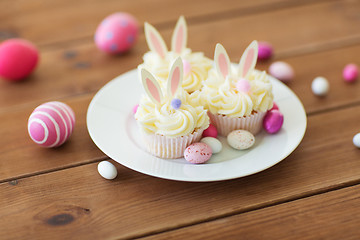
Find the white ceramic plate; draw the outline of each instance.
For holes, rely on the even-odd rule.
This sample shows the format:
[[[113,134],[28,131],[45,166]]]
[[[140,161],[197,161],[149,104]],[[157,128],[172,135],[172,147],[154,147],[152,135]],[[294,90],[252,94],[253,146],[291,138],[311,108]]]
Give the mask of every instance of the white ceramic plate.
[[[303,105],[297,97],[286,85],[271,77],[273,87],[274,99],[284,116],[284,123],[282,129],[276,134],[270,135],[263,131],[256,136],[256,143],[251,149],[243,151],[233,150],[227,143],[225,138],[219,138],[223,145],[223,149],[219,154],[214,154],[207,163],[197,165],[186,162],[183,158],[173,160],[154,157],[143,150],[136,123],[131,110],[138,102],[143,93],[143,89],[137,75],[137,69],[131,71],[119,76],[104,86],[94,97],[89,106],[87,114],[87,125],[90,136],[98,147],[109,157],[127,167],[142,173],[157,177],[174,180],[196,182],[217,181],[242,177],[262,171],[276,164],[288,156],[300,143],[305,133],[307,120]]]

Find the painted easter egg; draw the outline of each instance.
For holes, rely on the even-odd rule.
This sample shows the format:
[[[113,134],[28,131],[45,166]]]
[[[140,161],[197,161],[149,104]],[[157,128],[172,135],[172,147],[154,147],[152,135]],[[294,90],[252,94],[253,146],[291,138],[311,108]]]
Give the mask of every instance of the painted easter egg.
[[[54,101],[42,104],[35,109],[30,116],[28,122],[28,131],[30,136],[33,141],[41,146],[50,148],[53,147],[57,147],[63,144],[71,135],[73,131],[75,122],[75,115],[72,109],[67,105],[61,102]]]
[[[269,73],[273,76],[281,81],[285,82],[289,82],[290,81],[294,78],[295,74],[293,68],[288,63],[280,61],[279,61],[272,63],[269,68]]]
[[[212,155],[212,151],[211,147],[206,144],[202,142],[196,142],[198,143],[194,143],[187,147],[184,152],[184,156],[185,160],[191,163],[193,163],[198,164],[207,162],[211,157]]]
[[[281,128],[283,124],[284,120],[283,114],[278,110],[270,110],[272,111],[268,111],[263,120],[263,127],[265,130],[267,132],[271,134],[277,133]]]
[[[0,76],[9,81],[17,81],[21,80],[25,78],[32,73],[36,66],[38,62],[39,58],[39,54],[37,48],[30,42],[26,40],[22,39],[9,39],[0,44]]]
[[[255,142],[255,138],[253,134],[248,131],[244,130],[234,130],[228,134],[227,139],[228,144],[233,148],[239,150],[244,150],[248,149],[253,146]]]
[[[99,174],[104,178],[110,180],[115,179],[117,175],[117,170],[116,168],[111,162],[107,161],[102,161],[98,164],[97,169]]]
[[[211,137],[205,137],[203,138],[202,138],[200,142],[202,142],[208,145],[212,149],[212,153],[214,154],[219,153],[222,149],[222,144],[217,138]]]
[[[210,124],[209,123],[209,127],[203,131],[203,132],[202,136],[205,137],[211,137],[216,138],[218,134],[217,128],[214,125]]]
[[[133,16],[127,13],[122,12],[118,13],[115,13],[107,17],[101,22],[96,31],[95,36],[95,42],[98,48],[104,52],[113,54],[126,52],[134,45],[138,37],[138,29],[139,29],[137,21]]]

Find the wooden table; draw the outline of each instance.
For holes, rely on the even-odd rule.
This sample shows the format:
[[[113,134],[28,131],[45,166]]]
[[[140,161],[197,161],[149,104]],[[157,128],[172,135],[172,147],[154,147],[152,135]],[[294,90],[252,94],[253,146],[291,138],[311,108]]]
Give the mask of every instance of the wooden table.
[[[360,63],[360,1],[310,0],[295,1],[285,0],[224,0],[220,1],[198,0],[169,1],[165,0],[148,1],[144,0],[131,1],[61,0],[51,1],[31,0],[1,0],[0,5],[0,39],[15,37],[28,39],[37,45],[41,54],[41,62],[30,78],[18,83],[0,82],[0,239],[113,239],[134,238],[157,239],[360,239],[360,150],[353,146],[352,138],[360,129],[360,82],[346,84],[342,79],[342,70],[347,63]],[[86,111],[93,96],[101,87],[116,76],[134,68],[142,61],[141,57],[148,50],[142,28],[137,44],[130,52],[121,56],[110,56],[98,51],[93,41],[93,34],[99,22],[108,15],[118,10],[133,14],[141,25],[146,20],[158,28],[168,44],[177,18],[182,14],[186,17],[189,30],[188,46],[195,51],[202,51],[212,59],[215,43],[220,42],[228,49],[231,60],[237,63],[243,50],[253,39],[266,40],[274,46],[275,54],[271,61],[258,63],[257,69],[267,69],[272,61],[283,60],[293,65],[297,76],[288,86],[299,96],[305,107],[308,119],[308,127],[303,141],[291,155],[272,168],[250,176],[228,181],[201,183],[179,182],[147,176],[117,164],[118,177],[112,181],[101,178],[97,171],[98,162],[109,159],[92,142],[86,129]],[[69,142],[57,149],[40,148],[29,139],[27,132],[27,119],[37,105],[52,100],[63,101],[73,108],[77,119],[74,133]],[[324,99],[313,95],[310,88],[311,82],[316,76],[326,76],[332,89]]]

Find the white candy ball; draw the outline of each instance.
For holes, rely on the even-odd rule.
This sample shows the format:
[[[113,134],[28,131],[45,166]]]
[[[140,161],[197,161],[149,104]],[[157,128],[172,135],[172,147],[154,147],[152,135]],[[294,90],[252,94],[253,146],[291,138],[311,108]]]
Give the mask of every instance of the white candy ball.
[[[327,79],[323,77],[317,77],[312,81],[311,88],[312,90],[315,95],[320,96],[324,96],[328,93],[329,89],[329,84]]]
[[[222,144],[217,138],[209,137],[205,137],[201,139],[201,143],[202,142],[208,145],[212,150],[212,152],[213,154],[218,153],[222,150]]]
[[[98,164],[98,168],[97,168],[99,173],[103,178],[111,180],[112,179],[116,178],[117,174],[117,170],[115,166],[111,163],[107,161],[103,161]]]
[[[353,138],[353,143],[356,147],[360,148],[360,133],[357,133]]]

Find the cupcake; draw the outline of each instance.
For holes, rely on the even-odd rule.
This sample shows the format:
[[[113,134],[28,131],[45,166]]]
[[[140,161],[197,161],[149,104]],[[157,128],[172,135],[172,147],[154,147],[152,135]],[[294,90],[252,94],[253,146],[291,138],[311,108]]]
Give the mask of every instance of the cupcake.
[[[179,56],[175,61],[171,68],[168,79],[166,89],[161,87],[154,76],[146,69],[141,69],[141,77],[143,86],[146,93],[142,98],[136,113],[135,118],[143,138],[146,150],[153,155],[162,158],[178,158],[183,157],[184,151],[189,145],[200,140],[203,130],[209,126],[209,118],[203,106],[197,106],[192,104],[191,95],[181,88],[183,76],[183,62]]]
[[[203,81],[207,78],[208,72],[212,66],[212,61],[208,58],[206,58],[202,52],[192,52],[190,48],[186,48],[187,40],[187,26],[184,18],[182,15],[178,21],[174,30],[172,37],[171,51],[168,51],[167,47],[163,39],[157,30],[153,26],[146,22],[144,27],[146,40],[149,47],[150,51],[144,54],[143,58],[144,62],[139,65],[139,70],[144,68],[153,73],[158,80],[161,87],[165,85],[169,75],[170,69],[174,60],[180,56],[183,61],[184,78],[182,84],[182,88],[189,93],[191,93],[197,90],[201,89]]]
[[[220,135],[227,136],[232,130],[243,129],[249,131],[255,135],[262,129],[262,125],[263,119],[267,111],[273,107],[273,101],[272,86],[266,73],[254,70],[257,58],[258,46],[257,41],[253,41],[247,48],[242,56],[238,66],[231,65],[227,52],[221,44],[216,45],[214,60],[215,67],[209,71],[208,79],[204,83],[202,90],[194,93],[193,99],[207,108],[211,123],[216,126]]]

